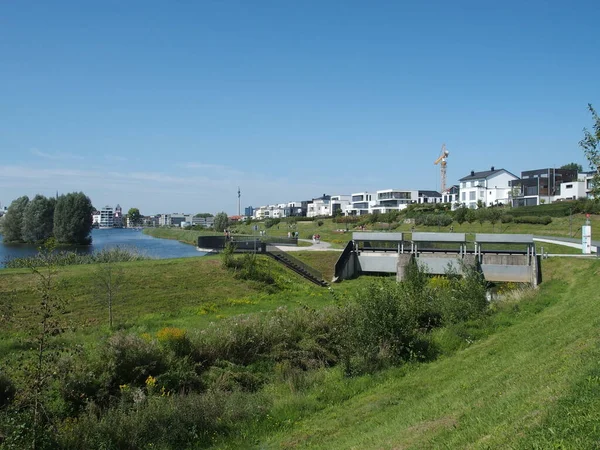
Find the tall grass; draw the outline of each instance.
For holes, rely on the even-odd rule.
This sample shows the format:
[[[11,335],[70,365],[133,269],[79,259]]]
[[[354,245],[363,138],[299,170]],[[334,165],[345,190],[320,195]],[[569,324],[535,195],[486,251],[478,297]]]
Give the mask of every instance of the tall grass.
[[[54,266],[61,266],[91,264],[113,262],[129,262],[146,260],[151,258],[136,249],[121,247],[117,246],[112,248],[106,248],[90,254],[82,254],[72,251],[62,251],[46,255],[37,255],[26,257],[8,259],[5,263],[5,268],[26,268],[37,267],[41,265],[49,263]]]

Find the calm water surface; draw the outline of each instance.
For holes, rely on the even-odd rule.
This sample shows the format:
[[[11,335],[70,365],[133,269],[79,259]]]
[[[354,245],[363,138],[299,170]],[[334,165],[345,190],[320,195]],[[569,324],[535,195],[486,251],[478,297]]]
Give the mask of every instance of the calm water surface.
[[[204,255],[205,253],[197,251],[194,246],[186,244],[173,240],[155,238],[144,234],[138,230],[122,228],[124,229],[93,229],[92,234],[93,242],[91,246],[79,247],[69,247],[63,249],[74,250],[80,253],[90,253],[107,248],[118,246],[136,250],[143,254],[153,258],[161,259],[187,257],[196,257]],[[29,256],[38,252],[35,246],[27,244],[4,244],[0,234],[0,267],[3,267],[5,260],[10,258],[17,257]]]

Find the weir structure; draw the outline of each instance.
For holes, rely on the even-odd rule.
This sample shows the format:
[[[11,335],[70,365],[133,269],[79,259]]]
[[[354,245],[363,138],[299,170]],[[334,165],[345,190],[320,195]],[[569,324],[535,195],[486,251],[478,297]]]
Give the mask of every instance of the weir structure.
[[[408,241],[403,233],[354,232],[351,240],[342,253],[335,266],[334,282],[355,277],[361,274],[395,273],[398,281],[403,281],[408,264],[417,264],[430,274],[443,275],[450,273],[463,274],[465,267],[474,267],[481,272],[487,281],[500,282],[529,282],[535,287],[541,282],[541,259],[536,253],[532,235],[512,234],[475,234],[475,240],[471,243],[467,242],[465,233],[414,232]]]

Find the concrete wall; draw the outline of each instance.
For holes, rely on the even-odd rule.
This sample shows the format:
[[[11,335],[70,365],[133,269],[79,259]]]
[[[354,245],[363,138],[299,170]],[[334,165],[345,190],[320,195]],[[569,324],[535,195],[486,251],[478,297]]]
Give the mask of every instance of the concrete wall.
[[[396,273],[397,269],[398,253],[361,253],[358,257],[358,271],[365,273]]]

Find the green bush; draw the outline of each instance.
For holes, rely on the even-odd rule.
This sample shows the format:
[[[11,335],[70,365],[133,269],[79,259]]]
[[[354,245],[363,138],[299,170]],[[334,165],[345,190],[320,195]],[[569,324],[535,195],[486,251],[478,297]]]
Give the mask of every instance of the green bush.
[[[6,406],[12,402],[16,393],[16,389],[12,381],[4,374],[0,372],[0,409]]]
[[[509,223],[513,222],[513,216],[509,214],[503,214],[500,218],[501,223]]]
[[[451,225],[453,221],[452,217],[448,214],[442,213],[432,214],[420,215],[415,218],[415,225],[436,226],[445,227]]]
[[[151,375],[155,376],[165,371],[166,367],[164,356],[154,341],[131,334],[127,334],[123,332],[117,332],[108,339],[101,349],[102,359],[105,365],[105,371],[111,392],[117,392],[119,387],[123,385],[144,386],[147,377]]]
[[[549,225],[552,221],[552,218],[549,216],[518,216],[513,218],[514,223],[533,224]]]
[[[281,220],[280,219],[272,218],[267,218],[266,220],[265,218],[264,225],[266,229],[270,228],[280,223]]]
[[[256,420],[265,415],[269,407],[269,403],[265,396],[259,394],[233,393],[212,391],[202,394],[153,396],[140,400],[136,405],[131,406],[124,404],[102,412],[92,405],[76,422],[67,422],[60,426],[58,438],[62,448],[77,450],[85,450],[95,448],[118,449],[131,449],[154,448],[169,449],[190,448],[198,446],[203,448],[212,443],[215,436],[226,434],[238,426],[240,422],[252,418]]]

